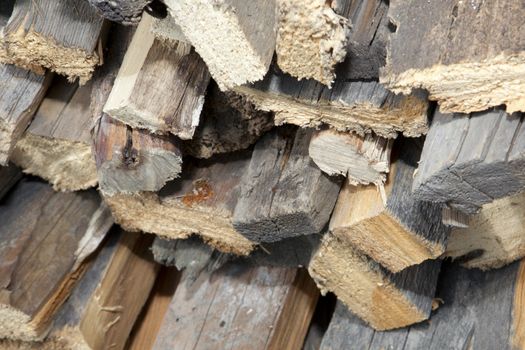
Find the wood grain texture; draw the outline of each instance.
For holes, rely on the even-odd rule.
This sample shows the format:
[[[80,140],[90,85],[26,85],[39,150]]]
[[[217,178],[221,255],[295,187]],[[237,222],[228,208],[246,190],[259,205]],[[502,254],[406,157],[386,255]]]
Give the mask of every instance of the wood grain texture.
[[[0,79],[2,87],[0,90],[0,165],[6,165],[17,141],[22,135],[24,131],[30,123],[32,118],[46,91],[51,79],[51,75],[47,73],[44,77],[11,65],[0,64]]]
[[[432,301],[434,294],[441,262],[436,260],[426,262],[408,268],[396,274],[392,274],[381,268],[377,263],[358,252],[347,239],[329,233],[324,236],[323,241],[309,265],[310,274],[317,284],[323,294],[329,291],[334,292],[340,301],[373,328],[379,330],[388,330],[407,326],[425,320],[430,316]]]
[[[462,115],[444,114],[439,111],[435,113],[430,131],[424,145],[419,166],[413,182],[413,192],[416,199],[447,204],[450,207],[471,214],[478,212],[482,205],[497,199],[523,191],[525,184],[525,177],[522,170],[525,164],[524,153],[525,145],[523,115],[519,114],[510,115],[499,109],[492,109],[485,112]]]
[[[2,306],[0,310],[0,337],[25,340],[38,340],[45,336],[52,320],[58,309],[66,299],[77,281],[85,270],[85,261],[98,246],[113,223],[108,210],[102,205],[96,192],[58,193],[46,184],[35,180],[25,180],[20,182],[4,201],[0,215],[2,243],[0,249],[3,262],[0,271],[0,302]]]
[[[167,45],[179,42],[188,43],[188,40],[184,36],[180,27],[169,13],[166,18],[160,19],[156,18],[153,22],[151,29],[156,39],[161,41]]]
[[[466,1],[454,0],[423,2],[417,0],[407,1],[397,0],[390,3],[389,16],[396,27],[389,44],[388,64],[381,77],[381,81],[396,92],[407,93],[414,89],[423,88],[429,90],[431,100],[437,100],[444,112],[456,112],[467,113],[485,110],[505,103],[508,112],[525,111],[524,81],[521,77],[525,74],[525,31],[521,25],[525,9],[522,3],[511,1]]]
[[[52,85],[37,111],[33,120],[23,136],[17,143],[12,155],[12,161],[23,169],[27,173],[39,176],[52,184],[55,190],[72,191],[85,189],[97,185],[97,178],[95,161],[91,151],[91,142],[90,129],[92,125],[92,118],[89,106],[90,104],[91,82],[81,88],[76,84],[69,84],[63,79],[55,79]]]
[[[268,70],[275,49],[277,26],[277,7],[276,0],[256,0],[248,2],[241,0],[221,0],[217,1],[207,0],[167,0],[165,2],[175,20],[182,30],[183,34],[206,63],[212,76],[222,90],[228,89],[248,82],[252,82],[262,79]]]
[[[87,0],[91,5],[98,10],[98,13],[108,20],[116,22],[123,25],[137,25],[141,20],[144,9],[152,0],[111,0],[113,1],[105,0]]]
[[[241,184],[240,197],[235,209],[233,219],[233,225],[242,235],[255,242],[273,242],[295,236],[319,233],[328,222],[340,188],[340,181],[330,178],[314,165],[308,154],[308,147],[314,130],[291,128],[285,128],[265,135],[255,146],[249,168],[243,176]]]
[[[17,0],[8,23],[3,28],[0,37],[2,44],[0,51],[0,62],[12,64],[41,73],[47,68],[72,80],[79,78],[81,84],[90,79],[95,67],[102,61],[98,49],[103,22],[96,12],[86,1],[66,0],[49,1]]]
[[[145,15],[136,31],[127,51],[112,89],[103,111],[126,124],[136,128],[143,128],[155,133],[172,133],[183,139],[191,139],[199,122],[200,116],[204,101],[204,97],[210,78],[206,65],[195,52],[189,44],[180,42],[164,43],[156,39],[151,30],[153,19],[150,15]]]
[[[354,186],[346,184],[340,194],[330,222],[330,231],[336,236],[349,242],[356,248],[369,256],[392,272],[398,272],[410,266],[418,264],[426,260],[437,258],[445,251],[449,229],[442,224],[441,213],[441,206],[436,204],[418,201],[411,193],[413,174],[419,159],[421,142],[406,139],[401,141],[394,157],[391,171],[387,182],[384,187],[378,188],[371,186]]]
[[[7,166],[0,166],[0,201],[4,197],[13,186],[22,178],[22,174],[21,170],[12,164],[8,164]]]

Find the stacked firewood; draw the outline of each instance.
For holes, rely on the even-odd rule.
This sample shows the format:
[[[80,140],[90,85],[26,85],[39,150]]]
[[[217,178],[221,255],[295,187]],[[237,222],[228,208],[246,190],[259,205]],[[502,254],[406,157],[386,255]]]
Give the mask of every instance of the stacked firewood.
[[[301,349],[465,348],[508,349],[525,347],[524,265],[525,247],[525,93],[525,7],[520,1],[320,0],[4,0],[0,10],[0,348],[95,349]],[[333,293],[339,301],[327,330],[319,333],[314,324],[319,294]]]

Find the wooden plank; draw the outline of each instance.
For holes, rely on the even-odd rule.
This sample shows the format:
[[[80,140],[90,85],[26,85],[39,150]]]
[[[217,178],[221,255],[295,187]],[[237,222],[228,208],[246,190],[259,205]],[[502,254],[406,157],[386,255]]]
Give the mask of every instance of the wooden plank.
[[[430,316],[432,301],[434,294],[441,262],[436,260],[431,260],[415,266],[410,267],[396,274],[389,273],[380,267],[377,263],[358,252],[348,240],[328,233],[324,236],[322,244],[310,262],[309,271],[323,294],[329,291],[334,292],[338,298],[351,310],[372,327],[378,330],[385,330],[403,327],[425,320]]]
[[[33,115],[42,100],[51,79],[51,75],[47,74],[43,76],[38,75],[11,65],[0,64],[0,81],[2,81],[2,89],[0,89],[0,165],[6,165],[17,141],[22,135],[24,131],[30,123]]]
[[[12,164],[8,164],[7,166],[0,166],[0,201],[4,197],[13,186],[22,178],[22,174],[21,170]]]
[[[22,138],[18,141],[12,155],[12,161],[23,169],[27,173],[39,176],[52,184],[55,190],[72,191],[85,189],[97,185],[97,178],[95,161],[91,151],[91,139],[90,132],[92,121],[90,106],[91,83],[79,88],[77,84],[68,84],[65,79],[56,79],[38,109],[32,122]]]
[[[98,13],[108,20],[117,22],[123,25],[137,25],[141,20],[144,9],[153,0],[87,0],[91,5],[98,10]]]
[[[505,103],[508,113],[525,110],[524,80],[515,78],[525,73],[525,53],[523,49],[525,41],[525,31],[520,24],[525,11],[521,4],[509,0],[498,2],[448,0],[436,2],[406,1],[397,0],[390,3],[389,16],[395,27],[389,46],[389,62],[381,77],[381,81],[396,92],[407,93],[414,89],[425,88],[430,92],[430,99],[438,101],[443,112],[453,112],[468,113],[485,110]]]
[[[265,1],[257,0],[247,2],[242,0],[181,0],[167,0],[165,2],[175,20],[180,26],[184,35],[206,63],[212,76],[222,90],[228,89],[248,82],[252,82],[262,79],[270,66],[276,43],[277,21],[277,7],[276,0]]]
[[[322,171],[329,175],[341,175],[347,178],[349,183],[353,185],[363,184],[364,185],[371,184],[382,185],[386,180],[386,175],[389,171],[390,165],[390,156],[393,143],[393,140],[379,137],[373,134],[368,134],[363,137],[352,133],[345,133],[330,129],[326,129],[315,132],[309,146],[309,156]]]
[[[0,321],[0,338],[28,340],[38,340],[44,337],[57,310],[67,298],[75,284],[86,269],[85,261],[98,246],[113,223],[110,213],[94,191],[74,193],[57,193],[47,184],[34,180],[23,180],[17,185],[4,200],[0,214],[0,227],[2,266],[0,270]]]
[[[313,131],[308,129],[284,128],[265,135],[255,146],[249,168],[243,176],[239,199],[233,215],[233,225],[242,235],[255,242],[272,242],[295,236],[320,233],[328,222],[340,189],[340,181],[330,178],[312,163],[308,154],[308,148]]]
[[[151,30],[153,19],[150,15],[145,15],[134,36],[127,51],[112,89],[103,111],[126,124],[136,128],[143,128],[155,133],[172,133],[183,139],[191,139],[198,124],[204,101],[204,95],[210,79],[207,67],[188,43],[174,42],[167,45],[156,39]]]
[[[418,163],[421,145],[420,141],[411,141],[407,140],[402,141],[399,145],[388,180],[384,187],[378,188],[374,186],[354,186],[346,184],[340,194],[330,224],[330,231],[336,236],[349,242],[356,248],[369,256],[392,272],[398,272],[410,266],[418,264],[426,260],[437,258],[445,251],[449,230],[442,222],[441,213],[441,206],[433,203],[421,202],[414,198],[411,193],[414,171]]]
[[[449,207],[471,214],[478,212],[482,205],[497,199],[523,191],[525,187],[525,180],[522,169],[525,164],[523,135],[525,131],[522,114],[507,115],[502,109],[492,109],[488,111],[464,115],[444,114],[437,110],[434,115],[433,122],[423,148],[421,159],[413,184],[413,192],[415,197],[420,200],[442,203],[446,203]]]
[[[85,1],[79,2],[75,0],[41,1],[36,3],[32,0],[17,0],[8,23],[4,26],[0,38],[2,45],[0,52],[0,62],[14,64],[26,69],[31,69],[41,74],[47,69],[66,76],[71,80],[79,79],[81,85],[90,79],[95,68],[101,61],[99,49],[99,41],[101,34],[103,21],[97,15],[95,10]]]

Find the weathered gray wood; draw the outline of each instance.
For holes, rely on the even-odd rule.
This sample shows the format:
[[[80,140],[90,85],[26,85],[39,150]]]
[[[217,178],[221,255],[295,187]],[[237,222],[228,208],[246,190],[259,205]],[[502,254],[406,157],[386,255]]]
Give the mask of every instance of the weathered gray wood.
[[[328,222],[340,189],[340,181],[336,179],[331,179],[313,164],[308,154],[308,148],[313,131],[309,129],[284,128],[265,135],[255,146],[249,169],[243,176],[241,187],[240,197],[235,209],[233,219],[233,225],[240,233],[252,241],[261,242],[272,242],[295,236],[319,233]]]
[[[416,0],[394,0],[390,2],[389,16],[395,27],[390,39],[388,64],[381,77],[381,81],[396,92],[407,93],[414,89],[425,88],[430,92],[430,99],[437,100],[444,112],[455,112],[468,113],[480,111],[503,104],[507,104],[507,112],[525,111],[525,96],[524,81],[521,77],[525,74],[525,31],[521,24],[525,10],[521,3],[510,0],[502,1],[469,1],[453,0],[424,2]]]
[[[141,19],[144,8],[153,1],[151,0],[87,0],[91,5],[99,11],[97,12],[105,18],[111,21],[117,22],[124,25],[137,25]]]
[[[451,207],[466,213],[476,213],[484,203],[522,191],[525,186],[525,176],[523,170],[525,163],[525,128],[522,124],[523,116],[519,114],[508,115],[502,109],[493,109],[489,111],[464,115],[444,114],[438,111],[434,114],[432,125],[423,148],[420,164],[413,183],[413,192],[416,199],[447,204]]]
[[[17,141],[30,123],[32,117],[43,98],[51,79],[51,75],[47,73],[44,77],[11,65],[0,64],[0,80],[2,84],[0,91],[0,165],[6,165]]]
[[[249,82],[253,82],[263,78],[269,68],[275,48],[277,27],[277,7],[276,0],[254,0],[249,2],[242,0],[166,0],[165,2],[176,22],[181,28],[184,35],[206,63],[212,76],[222,90]]]
[[[0,166],[0,201],[4,197],[13,186],[22,178],[22,174],[21,170],[12,164],[8,164],[7,166]]]
[[[17,0],[8,23],[4,27],[0,36],[1,47],[0,52],[0,62],[4,63],[15,64],[23,68],[31,69],[42,74],[46,68],[65,76],[72,80],[79,78],[81,84],[89,80],[95,68],[101,61],[99,49],[99,41],[102,29],[102,19],[98,17],[95,10],[86,1],[68,0],[45,1],[25,0]]]

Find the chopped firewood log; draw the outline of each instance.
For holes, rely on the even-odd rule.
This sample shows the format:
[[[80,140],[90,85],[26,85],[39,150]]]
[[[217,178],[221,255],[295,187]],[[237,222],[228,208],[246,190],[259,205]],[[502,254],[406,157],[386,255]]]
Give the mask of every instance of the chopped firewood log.
[[[330,231],[336,236],[349,242],[361,251],[391,271],[398,272],[410,266],[418,264],[428,259],[434,259],[438,257],[445,251],[449,230],[442,222],[441,215],[442,210],[440,205],[416,200],[411,193],[413,178],[413,173],[416,168],[420,152],[420,142],[405,139],[397,150],[399,155],[394,157],[393,165],[387,182],[384,187],[377,188],[373,186],[353,186],[347,183],[341,192],[330,223]]]
[[[248,256],[244,258],[247,263],[257,266],[284,267],[292,267],[299,268],[308,266],[311,259],[318,247],[323,236],[319,234],[298,236],[271,243],[266,243],[262,244]]]
[[[52,320],[58,309],[67,298],[75,284],[88,267],[85,263],[91,254],[98,247],[113,223],[110,213],[94,191],[68,193],[54,192],[51,186],[39,181],[29,179],[21,181],[17,185],[4,200],[0,216],[0,235],[1,239],[0,254],[3,260],[0,271],[0,338],[18,339],[27,341],[43,339],[49,329]]]
[[[525,127],[522,127],[523,115],[519,114],[509,115],[499,108],[488,111],[466,115],[443,114],[437,110],[423,148],[421,159],[413,184],[413,192],[416,199],[434,202],[445,203],[450,207],[471,214],[476,213],[482,205],[497,199],[525,190],[525,178],[522,171],[525,166]]]
[[[91,141],[90,130],[92,122],[90,108],[91,83],[79,88],[77,84],[68,84],[63,78],[54,82],[37,111],[33,120],[22,138],[17,142],[11,158],[13,162],[22,168],[24,172],[42,177],[53,185],[55,190],[68,191],[75,191],[95,186],[97,182],[97,177],[95,161],[91,151]]]
[[[232,222],[232,218],[235,206],[239,198],[241,177],[246,173],[250,162],[251,150],[227,155],[220,155],[209,160],[194,160],[186,163],[180,178],[167,183],[158,193],[150,192],[142,192],[134,195],[118,194],[104,197],[110,207],[117,222],[130,231],[140,231],[152,233],[171,239],[186,238],[194,234],[200,236],[205,241],[222,252],[246,255],[254,248],[254,244],[234,229]]]
[[[345,237],[339,237],[328,233],[324,237],[321,245],[309,264],[309,271],[323,294],[330,290],[357,315],[377,330],[388,330],[402,327],[425,320],[430,316],[432,302],[439,272],[441,262],[436,260],[427,261],[419,265],[412,266],[396,274],[389,273],[383,269],[374,261],[359,253]]]
[[[150,4],[153,0],[87,0],[91,5],[98,10],[98,13],[108,20],[119,23],[123,25],[135,25],[139,23],[142,17],[143,12],[146,6]]]
[[[363,184],[363,185],[370,184],[382,185],[386,179],[386,175],[389,171],[390,163],[390,156],[393,143],[393,140],[380,137],[373,134],[367,134],[363,137],[352,133],[345,133],[330,129],[315,132],[309,146],[309,154],[313,161],[321,170],[329,175],[341,175],[347,177],[350,184],[354,185]]]
[[[445,255],[458,260],[465,268],[479,268],[485,270],[501,267],[525,256],[525,219],[523,215],[523,209],[525,205],[525,193],[499,199],[483,206],[480,212],[470,217],[468,228],[456,228],[452,230]]]
[[[160,265],[156,264],[151,256],[150,247],[153,240],[153,236],[140,233],[124,233],[117,249],[101,281],[92,295],[83,314],[79,328],[87,344],[93,349],[123,349],[134,324],[142,308],[147,300],[156,278]]]
[[[212,76],[222,90],[228,89],[248,82],[252,82],[262,79],[268,70],[275,50],[277,26],[277,0],[254,0],[250,1],[234,0],[164,0],[171,14],[187,39],[206,63]]]
[[[456,265],[445,266],[443,270],[435,301],[438,306],[429,321],[414,325],[408,328],[387,332],[374,331],[347,310],[343,303],[338,303],[335,313],[325,334],[320,348],[324,350],[335,349],[368,349],[372,350],[395,349],[456,349],[522,349],[525,345],[523,318],[524,314],[523,304],[525,275],[525,266],[523,261],[517,262],[498,271],[484,272],[477,270],[467,270]]]
[[[99,42],[102,29],[103,21],[86,1],[66,0],[44,1],[36,3],[32,0],[16,0],[9,22],[4,26],[0,35],[0,62],[11,64],[43,74],[46,68],[59,74],[67,76],[71,81],[79,78],[81,85],[90,79],[95,68],[101,61]]]
[[[278,32],[276,44],[277,63],[282,70],[299,79],[314,79],[328,86],[333,83],[335,76],[335,65],[344,60],[347,52],[349,30],[347,18],[338,15],[332,8],[336,4],[323,0],[278,0]]]
[[[249,168],[243,176],[239,198],[233,217],[233,226],[243,235],[254,242],[273,242],[296,236],[320,233],[328,222],[339,192],[341,184],[339,180],[330,178],[314,165],[308,154],[308,147],[314,130],[293,127],[280,129],[265,135],[255,146]]]
[[[261,135],[269,130],[273,127],[274,123],[272,114],[264,111],[257,110],[254,105],[241,96],[232,92],[221,92],[215,84],[211,84],[206,97],[200,123],[196,130],[192,140],[187,140],[183,144],[184,153],[199,158],[209,158],[215,154],[226,153],[248,148],[258,140]]]
[[[390,4],[389,14],[394,28],[390,38],[388,63],[381,77],[381,82],[394,91],[406,93],[419,88],[427,89],[430,93],[430,99],[437,100],[443,112],[470,113],[505,104],[509,113],[516,111],[525,111],[525,81],[521,78],[525,73],[525,53],[523,44],[525,33],[522,29],[522,22],[525,10],[520,2],[510,1],[472,1],[450,0],[445,1],[393,0]]]
[[[2,88],[0,91],[0,165],[6,165],[17,141],[22,135],[24,131],[30,123],[33,116],[44,95],[51,80],[51,73],[41,76],[17,67],[10,65],[0,64],[0,80],[2,83]]]
[[[7,166],[0,166],[0,201],[4,197],[13,186],[22,178],[22,174],[21,170],[12,164],[8,164]]]
[[[286,123],[298,125],[304,127],[318,127],[324,123],[340,131],[354,131],[360,135],[374,131],[377,135],[387,138],[395,138],[398,132],[402,132],[406,136],[417,136],[427,133],[427,116],[428,102],[424,93],[418,92],[408,96],[396,95],[387,90],[375,81],[353,81],[337,80],[331,90],[326,87],[312,80],[298,81],[289,75],[270,71],[263,80],[251,85],[236,87],[235,91],[245,96],[261,110],[275,112],[275,122],[277,126]]]
[[[175,21],[175,20],[170,14],[166,18],[160,19],[158,18],[154,19],[151,29],[156,39],[162,41],[166,45],[172,44],[179,42],[188,43],[188,40],[184,36],[180,27]]]
[[[172,133],[183,139],[191,139],[196,128],[199,124],[200,115],[204,102],[204,97],[210,78],[206,65],[188,43],[174,42],[167,45],[156,39],[151,30],[153,20],[151,16],[145,15],[135,33],[127,51],[108,99],[104,107],[104,112],[126,124],[136,128],[143,128],[155,133]]]

